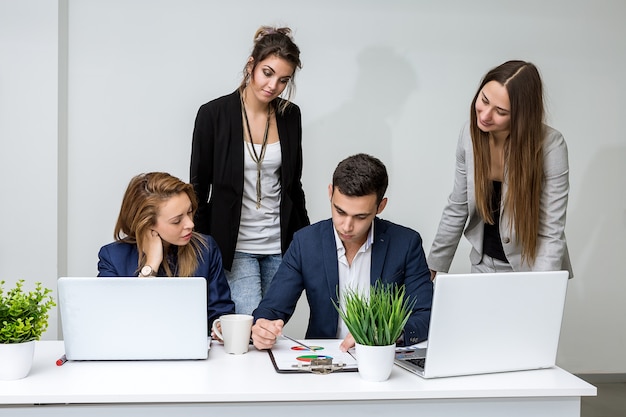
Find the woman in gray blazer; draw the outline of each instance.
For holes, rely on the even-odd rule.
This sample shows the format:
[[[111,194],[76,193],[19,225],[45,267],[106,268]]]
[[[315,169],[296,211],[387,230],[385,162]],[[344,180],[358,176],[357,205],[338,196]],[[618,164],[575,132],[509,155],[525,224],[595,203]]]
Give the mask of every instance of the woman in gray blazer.
[[[470,257],[473,272],[523,271],[540,270],[568,270],[573,277],[564,233],[569,187],[569,175],[567,147],[563,136],[556,130],[544,124],[544,112],[542,83],[538,70],[532,63],[521,61],[508,61],[488,72],[483,79],[472,102],[469,122],[462,128],[457,147],[454,185],[445,207],[428,259],[432,279],[439,272],[448,272],[463,232],[472,246]]]

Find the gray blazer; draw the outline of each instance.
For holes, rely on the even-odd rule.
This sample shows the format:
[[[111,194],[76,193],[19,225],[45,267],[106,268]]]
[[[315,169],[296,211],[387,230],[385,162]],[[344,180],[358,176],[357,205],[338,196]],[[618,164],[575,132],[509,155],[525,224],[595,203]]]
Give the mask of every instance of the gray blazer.
[[[541,206],[537,255],[533,265],[526,262],[522,263],[521,246],[517,244],[514,230],[510,230],[509,225],[512,220],[506,212],[501,212],[500,223],[500,233],[504,252],[514,271],[547,270],[568,270],[571,278],[573,274],[564,233],[569,189],[569,174],[567,145],[561,133],[546,125],[546,134],[543,145],[544,165],[544,185],[541,196]],[[462,231],[472,246],[470,257],[473,266],[481,262],[483,250],[484,223],[476,209],[473,152],[469,121],[461,130],[456,153],[456,169],[453,190],[443,211],[440,223],[427,260],[430,269],[440,272],[448,272],[458,245]],[[508,185],[505,179],[502,185],[502,197],[506,195]]]

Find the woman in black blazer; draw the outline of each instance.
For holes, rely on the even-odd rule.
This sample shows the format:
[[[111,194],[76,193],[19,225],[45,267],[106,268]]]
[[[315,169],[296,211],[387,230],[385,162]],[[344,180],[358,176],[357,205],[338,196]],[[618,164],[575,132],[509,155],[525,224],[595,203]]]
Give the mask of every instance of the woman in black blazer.
[[[300,109],[290,101],[296,70],[301,67],[298,48],[292,40],[290,28],[260,27],[255,34],[253,50],[244,68],[242,84],[235,92],[213,100],[201,106],[196,116],[191,155],[190,176],[199,204],[195,220],[196,230],[212,236],[217,242],[223,257],[223,262],[237,313],[250,314],[259,303],[296,231],[309,224],[301,181],[302,165],[302,129]],[[286,91],[286,100],[278,97]]]

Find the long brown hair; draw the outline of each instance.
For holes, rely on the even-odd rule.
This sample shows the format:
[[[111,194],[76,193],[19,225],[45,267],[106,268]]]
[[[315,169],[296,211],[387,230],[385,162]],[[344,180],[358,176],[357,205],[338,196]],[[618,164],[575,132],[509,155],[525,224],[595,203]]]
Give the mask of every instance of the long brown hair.
[[[254,45],[250,57],[252,61],[247,62],[243,70],[243,78],[239,88],[242,92],[250,80],[251,75],[258,64],[269,56],[274,55],[288,62],[293,65],[294,72],[289,81],[286,88],[287,94],[285,100],[280,101],[278,112],[283,113],[290,103],[290,100],[295,91],[295,76],[296,70],[302,68],[300,57],[300,51],[297,45],[293,41],[290,28],[286,27],[276,28],[268,26],[262,26],[255,32],[254,39]]]
[[[488,72],[483,79],[471,104],[470,113],[471,133],[475,162],[474,167],[476,200],[478,212],[486,223],[494,224],[491,208],[491,199],[493,188],[490,178],[490,162],[489,133],[482,132],[478,127],[475,106],[481,90],[489,81],[496,81],[505,87],[508,93],[510,102],[510,133],[505,144],[505,181],[509,187],[504,201],[503,210],[508,210],[512,219],[509,229],[514,229],[518,244],[522,245],[522,260],[534,262],[536,255],[539,225],[540,205],[543,177],[543,165],[544,111],[542,82],[538,70],[532,63],[521,61],[508,61]]]
[[[198,206],[194,191],[192,186],[167,173],[159,172],[153,172],[138,175],[131,179],[124,196],[114,232],[114,240],[137,245],[139,256],[137,273],[147,260],[143,249],[145,232],[156,224],[157,218],[161,204],[177,194],[184,193],[189,197],[192,207],[192,219]],[[201,235],[194,232],[188,245],[176,246],[178,263],[176,270],[172,271],[170,266],[166,259],[167,252],[165,250],[162,264],[167,276],[192,276],[198,267],[202,247],[206,247],[206,242]]]

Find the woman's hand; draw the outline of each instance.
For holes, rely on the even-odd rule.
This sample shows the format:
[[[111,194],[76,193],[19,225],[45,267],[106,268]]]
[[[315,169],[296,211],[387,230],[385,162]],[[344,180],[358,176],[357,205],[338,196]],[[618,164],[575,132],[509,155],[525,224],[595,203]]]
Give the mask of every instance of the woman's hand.
[[[431,270],[430,269],[431,281],[434,281],[436,277],[437,271]]]
[[[159,235],[155,230],[150,229],[146,231],[144,238],[144,244],[143,251],[146,256],[146,264],[153,268],[155,275],[158,270],[162,262],[163,258],[163,244],[161,239]]]
[[[215,327],[221,334],[222,329],[221,328],[221,322],[217,322],[219,323],[214,323],[211,330],[211,337],[213,340],[217,340],[218,342],[223,343],[223,339],[219,337],[215,331]]]

